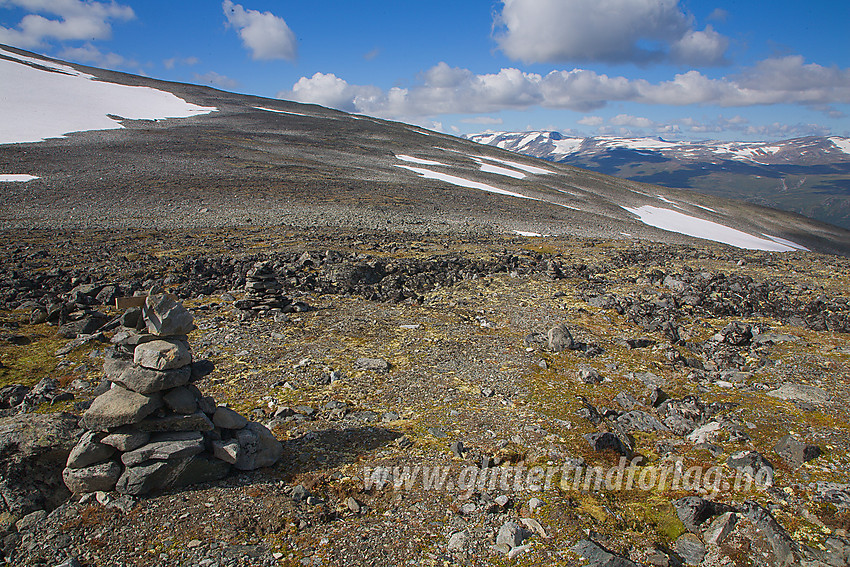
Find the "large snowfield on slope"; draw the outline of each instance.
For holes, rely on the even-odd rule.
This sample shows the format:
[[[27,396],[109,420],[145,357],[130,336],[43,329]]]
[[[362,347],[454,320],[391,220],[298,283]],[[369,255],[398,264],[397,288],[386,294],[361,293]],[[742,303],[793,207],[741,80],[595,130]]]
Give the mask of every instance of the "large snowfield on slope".
[[[0,144],[37,142],[79,131],[117,129],[123,128],[119,121],[108,116],[112,115],[127,119],[158,120],[168,118],[182,118],[213,112],[216,108],[192,104],[170,93],[147,87],[126,86],[102,81],[69,67],[26,57],[0,49],[0,55],[16,60],[0,59]],[[26,63],[36,64],[52,69],[48,71],[32,67]]]
[[[774,237],[762,238],[713,222],[668,209],[645,205],[637,208],[621,207],[636,215],[643,223],[657,228],[690,236],[727,244],[745,249],[784,252],[798,250],[805,250],[805,248],[790,241]]]

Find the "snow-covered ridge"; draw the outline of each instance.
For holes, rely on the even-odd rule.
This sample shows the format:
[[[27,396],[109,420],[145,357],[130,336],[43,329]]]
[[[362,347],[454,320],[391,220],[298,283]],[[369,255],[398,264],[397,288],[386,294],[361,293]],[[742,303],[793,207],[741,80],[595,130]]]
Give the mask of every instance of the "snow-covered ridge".
[[[825,155],[840,160],[850,159],[850,138],[835,136],[824,138],[811,137],[774,142],[713,142],[670,141],[659,138],[634,138],[610,136],[588,137],[565,137],[556,132],[499,132],[471,135],[466,137],[481,144],[496,146],[503,149],[554,161],[560,161],[566,158],[618,150],[628,150],[638,152],[651,152],[672,159],[687,161],[706,161],[728,160],[763,165],[778,163],[794,163],[805,157],[827,159]]]
[[[20,55],[0,48],[0,109],[0,144],[39,142],[51,138],[60,138],[72,132],[123,128],[119,120],[109,116],[116,116],[123,119],[154,120],[191,117],[216,111],[216,107],[204,107],[190,103],[170,93],[148,87],[129,86],[99,80],[92,75],[80,72],[68,66]]]

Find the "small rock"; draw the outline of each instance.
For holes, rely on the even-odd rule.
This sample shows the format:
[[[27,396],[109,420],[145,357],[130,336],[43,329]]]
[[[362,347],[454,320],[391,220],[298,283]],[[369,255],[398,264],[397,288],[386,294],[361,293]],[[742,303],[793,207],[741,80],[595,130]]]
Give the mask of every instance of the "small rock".
[[[293,488],[290,495],[293,500],[297,502],[304,501],[310,496],[309,491],[301,483]]]
[[[361,505],[356,499],[352,497],[348,497],[346,500],[346,506],[352,513],[359,514],[361,510]]]
[[[547,347],[554,352],[563,352],[561,351],[572,349],[574,345],[574,341],[572,336],[566,325],[562,324],[550,329],[547,334]]]
[[[468,536],[465,532],[454,532],[451,536],[447,545],[447,550],[451,552],[463,551],[466,548]]]
[[[358,369],[380,372],[386,372],[389,368],[389,364],[386,360],[378,358],[360,358],[356,360],[355,365]]]
[[[196,397],[188,388],[182,387],[178,387],[171,390],[167,393],[163,395],[163,400],[166,406],[176,413],[185,414],[190,414],[196,412],[198,408]]]
[[[15,527],[19,533],[36,527],[47,518],[48,513],[44,510],[37,510],[26,515],[15,523]]]
[[[697,536],[691,533],[685,533],[677,539],[674,545],[674,549],[679,556],[684,560],[687,565],[697,565],[701,564],[706,552],[705,546]]]
[[[131,451],[147,443],[150,438],[150,433],[141,431],[131,426],[124,426],[116,430],[103,438],[101,442],[107,445],[114,447],[120,451],[124,452]]]
[[[501,527],[498,533],[496,541],[496,546],[506,545],[509,550],[520,546],[527,538],[531,536],[531,533],[523,527],[515,522],[511,521],[506,521]]]
[[[179,302],[167,295],[152,295],[147,298],[143,308],[143,315],[149,333],[160,336],[186,335],[195,328],[192,314]]]
[[[805,443],[797,439],[791,435],[786,435],[780,439],[773,450],[793,469],[799,468],[805,462],[815,459],[821,454],[821,450],[818,446]]]
[[[722,544],[728,537],[734,529],[737,521],[737,515],[732,511],[724,513],[715,519],[708,528],[704,531],[704,539],[706,543],[717,545]]]

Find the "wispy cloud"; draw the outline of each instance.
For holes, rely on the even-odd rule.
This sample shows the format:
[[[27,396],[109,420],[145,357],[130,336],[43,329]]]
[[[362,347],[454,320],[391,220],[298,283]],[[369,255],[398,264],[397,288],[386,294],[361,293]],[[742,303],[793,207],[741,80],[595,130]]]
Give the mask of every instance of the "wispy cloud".
[[[496,117],[484,116],[475,117],[465,118],[460,121],[463,123],[471,124],[492,125],[496,125],[503,124],[503,119]]]
[[[503,0],[503,5],[494,22],[495,38],[501,49],[508,57],[528,63],[553,62],[660,63],[669,61],[686,65],[714,65],[726,63],[725,56],[730,40],[708,27],[701,31],[696,29],[694,19],[679,4],[679,0],[583,0]]]
[[[201,83],[215,86],[227,89],[231,89],[235,88],[240,84],[236,80],[213,71],[208,72],[203,74],[195,73],[194,76],[195,81]]]
[[[245,9],[242,5],[235,4],[230,0],[224,0],[222,7],[228,24],[236,29],[245,47],[250,50],[254,60],[269,60],[280,59],[294,61],[297,57],[297,42],[296,37],[283,18],[276,16],[270,12],[260,12],[256,10]]]
[[[90,64],[103,68],[139,68],[138,62],[134,60],[129,60],[118,54],[110,52],[103,52],[91,43],[87,43],[79,47],[70,47],[66,48],[59,53],[59,58],[74,62]]]
[[[199,63],[199,58],[192,56],[184,58],[175,57],[163,60],[163,66],[167,69],[173,69],[177,66],[193,66]]]
[[[0,27],[0,42],[27,49],[44,47],[45,43],[51,41],[85,41],[102,40],[112,38],[112,21],[127,21],[136,17],[131,7],[113,2],[100,2],[76,0],[0,0],[0,8],[19,8],[30,12],[22,18],[16,27]]]

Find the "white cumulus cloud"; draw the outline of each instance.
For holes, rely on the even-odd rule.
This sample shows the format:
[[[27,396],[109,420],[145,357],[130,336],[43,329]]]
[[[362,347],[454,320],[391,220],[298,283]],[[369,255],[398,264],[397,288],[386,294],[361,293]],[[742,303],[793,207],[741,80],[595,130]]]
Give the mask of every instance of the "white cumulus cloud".
[[[256,10],[245,9],[241,4],[235,4],[230,0],[224,0],[222,7],[228,24],[236,29],[245,47],[251,51],[253,59],[262,60],[280,59],[294,61],[297,57],[297,42],[296,37],[283,18],[276,16],[270,12],[260,12]]]
[[[798,104],[811,107],[850,103],[850,70],[807,63],[799,55],[765,60],[730,77],[711,78],[695,70],[675,75],[672,79],[658,82],[607,75],[584,69],[553,71],[545,75],[508,68],[492,74],[476,74],[469,70],[441,63],[421,74],[418,83],[410,87],[385,90],[373,85],[354,85],[333,74],[317,73],[311,77],[301,77],[291,90],[278,93],[278,97],[324,105],[347,111],[403,120],[446,114],[490,114],[504,110],[520,110],[534,107],[557,108],[588,112],[602,108],[612,102],[631,102],[644,104],[673,106],[706,105],[729,107],[781,104]]]
[[[0,0],[0,8],[19,8],[28,12],[15,27],[0,27],[0,43],[8,44],[27,49],[43,47],[46,41],[87,41],[109,39],[112,34],[111,21],[127,21],[136,17],[131,7],[113,2],[100,2],[76,0]]]
[[[677,0],[503,0],[501,12],[497,14],[495,24],[495,38],[503,52],[511,58],[529,63],[542,62],[605,62],[614,63],[631,62],[640,64],[668,61],[690,65],[710,65],[723,63],[728,43],[727,39],[709,27],[702,31],[694,29],[693,17],[686,13]]]

